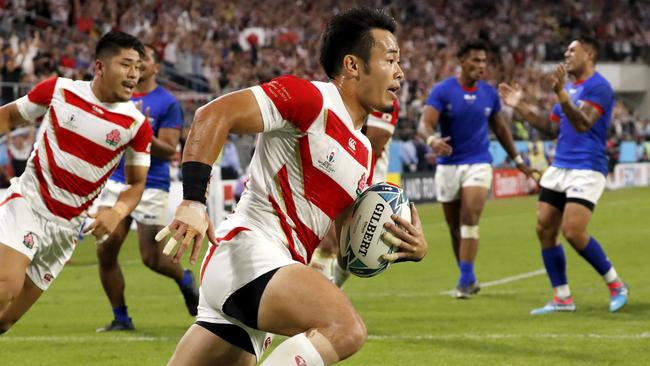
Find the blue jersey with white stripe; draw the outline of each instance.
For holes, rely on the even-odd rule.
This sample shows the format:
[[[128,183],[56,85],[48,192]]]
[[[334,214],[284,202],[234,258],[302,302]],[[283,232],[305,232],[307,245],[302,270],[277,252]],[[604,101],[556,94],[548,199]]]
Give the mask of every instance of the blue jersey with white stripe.
[[[583,169],[597,171],[607,176],[607,166],[608,158],[606,154],[606,148],[607,132],[609,127],[614,106],[614,93],[610,84],[600,73],[596,72],[585,81],[565,84],[565,88],[573,103],[578,107],[584,103],[589,103],[601,112],[601,116],[589,130],[584,132],[578,132],[569,121],[559,104],[554,105],[550,118],[555,122],[559,122],[560,126],[556,153],[552,166],[568,169]]]
[[[451,137],[449,143],[453,149],[451,156],[438,156],[438,164],[449,165],[491,163],[493,158],[489,152],[488,122],[491,117],[500,111],[501,105],[496,89],[487,83],[479,80],[474,88],[463,87],[455,76],[441,82],[433,87],[427,100],[427,105],[433,107],[440,113],[439,124],[442,137]]]
[[[133,102],[142,101],[142,110],[145,111],[150,107],[149,118],[149,122],[153,130],[154,137],[158,135],[158,131],[162,128],[170,128],[181,129],[183,124],[183,114],[180,105],[174,96],[162,87],[158,85],[154,90],[146,94],[134,94],[132,98]],[[169,161],[157,158],[152,155],[148,173],[145,188],[154,188],[169,191],[170,182],[169,169]],[[110,179],[123,183],[125,183],[124,166],[124,159],[123,157]]]

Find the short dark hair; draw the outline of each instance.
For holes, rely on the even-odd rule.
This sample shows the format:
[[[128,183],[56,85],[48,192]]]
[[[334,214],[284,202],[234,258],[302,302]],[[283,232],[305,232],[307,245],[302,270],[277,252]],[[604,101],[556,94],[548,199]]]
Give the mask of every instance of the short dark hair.
[[[134,49],[139,53],[141,57],[144,56],[144,45],[135,37],[129,34],[119,31],[110,31],[103,36],[97,43],[95,51],[95,56],[97,59],[109,56],[113,56],[118,53],[123,49]]]
[[[362,7],[347,10],[332,17],[328,23],[321,39],[320,52],[320,63],[328,77],[333,78],[340,72],[344,57],[349,54],[359,57],[367,65],[370,58],[371,50],[374,45],[374,39],[371,33],[372,28],[382,29],[394,33],[396,28],[396,21],[389,15],[382,10]]]
[[[153,45],[149,44],[144,44],[145,48],[151,49],[153,52],[153,59],[156,64],[160,64],[162,60],[162,56],[160,53]]]
[[[468,41],[461,45],[461,46],[457,53],[457,58],[460,59],[464,58],[468,54],[473,50],[485,51],[487,53],[489,49],[488,45],[482,40],[477,39]]]
[[[588,46],[593,49],[594,55],[594,62],[595,64],[598,59],[598,54],[600,47],[600,42],[594,37],[590,35],[582,35],[576,39],[580,44]]]

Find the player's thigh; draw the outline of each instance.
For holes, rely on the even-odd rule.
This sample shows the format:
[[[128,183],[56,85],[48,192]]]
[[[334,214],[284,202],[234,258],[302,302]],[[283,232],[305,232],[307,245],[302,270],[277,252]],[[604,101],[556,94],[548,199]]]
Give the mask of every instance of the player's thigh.
[[[97,245],[96,249],[97,255],[100,260],[115,261],[120,251],[121,247],[129,232],[132,221],[132,217],[128,216],[119,222],[115,230],[111,233],[107,239]],[[98,212],[105,209],[109,207],[99,207]]]
[[[295,264],[280,268],[269,281],[261,297],[258,318],[259,329],[272,333],[290,336],[315,328],[324,330],[323,335],[330,339],[336,338],[338,332],[345,332],[345,329],[337,329],[336,324],[363,324],[359,315],[343,292],[318,272],[301,264]],[[328,335],[328,330],[333,333]]]
[[[460,200],[456,200],[451,202],[443,202],[442,207],[445,219],[450,229],[458,229],[460,226],[460,212],[461,204]]]
[[[21,291],[25,277],[26,270],[30,263],[30,259],[24,254],[4,244],[0,243],[0,306],[2,305],[2,301],[5,301],[15,297]]]
[[[150,225],[146,224],[138,223],[137,228],[138,237],[140,252],[143,259],[147,258],[156,259],[162,257],[162,252],[163,246],[156,242],[155,235],[165,226],[159,225]]]
[[[468,225],[477,225],[481,214],[487,200],[488,192],[488,188],[481,186],[464,186],[461,191],[461,209],[460,216],[461,224]]]
[[[569,201],[566,204],[561,226],[564,236],[574,245],[578,243],[585,244],[588,239],[587,228],[592,216],[592,212],[589,207],[579,203]],[[575,248],[579,250],[583,248]]]
[[[6,330],[19,320],[31,307],[38,299],[44,291],[35,285],[33,281],[23,273],[23,284],[22,288],[16,297],[12,302],[4,313],[0,314],[0,330]]]
[[[173,366],[233,365],[240,366],[251,366],[256,364],[256,356],[226,341],[203,327],[194,324],[187,331],[180,341],[168,365]]]

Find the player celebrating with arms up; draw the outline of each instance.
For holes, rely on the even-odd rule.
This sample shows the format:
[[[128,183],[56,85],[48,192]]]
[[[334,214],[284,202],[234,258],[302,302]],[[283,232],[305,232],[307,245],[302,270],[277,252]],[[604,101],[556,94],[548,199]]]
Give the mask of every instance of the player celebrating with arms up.
[[[474,271],[474,263],[478,252],[479,236],[479,221],[492,181],[492,158],[489,151],[488,125],[492,128],[497,138],[517,167],[528,176],[531,170],[525,165],[522,157],[517,154],[509,128],[500,112],[501,106],[496,89],[482,80],[486,72],[487,60],[487,47],[482,41],[471,41],[462,46],[457,54],[461,67],[460,75],[443,81],[434,86],[428,98],[421,117],[418,132],[421,136],[439,157],[435,178],[437,200],[441,202],[446,221],[449,228],[453,249],[460,272],[460,277],[456,287],[455,298],[467,299],[480,290]],[[441,138],[434,136],[434,128],[440,122]]]
[[[628,289],[618,276],[616,271],[597,240],[588,234],[587,227],[596,204],[605,187],[607,171],[606,139],[614,104],[614,93],[608,81],[599,73],[595,71],[598,49],[598,41],[590,37],[582,37],[569,45],[565,53],[565,63],[557,66],[551,76],[552,85],[559,102],[554,106],[549,119],[545,119],[534,113],[523,99],[523,91],[518,85],[512,86],[505,84],[499,85],[499,91],[505,103],[513,107],[525,119],[535,127],[559,135],[556,154],[551,167],[542,175],[537,215],[537,233],[542,249],[542,256],[554,293],[554,299],[544,307],[532,310],[531,314],[543,314],[561,311],[575,311],[576,307],[571,296],[566,273],[566,259],[559,237],[560,227],[564,236],[571,245],[604,279],[610,291],[610,312],[616,312],[627,303]],[[566,73],[574,78],[575,82],[566,83]]]
[[[182,160],[184,200],[177,209],[174,222],[159,235],[177,230],[170,244],[182,243],[174,258],[178,261],[194,239],[191,261],[196,258],[207,227],[212,243],[201,267],[202,284],[198,318],[181,340],[169,365],[254,365],[270,342],[267,332],[290,337],[270,354],[262,365],[330,365],[357,352],[365,341],[366,329],[359,315],[342,292],[322,275],[306,266],[314,250],[335,220],[343,217],[355,199],[367,185],[371,164],[371,147],[361,130],[368,114],[376,110],[390,112],[403,75],[399,62],[399,49],[394,34],[396,24],[392,18],[377,10],[353,9],[334,16],[325,29],[321,46],[320,62],[332,82],[311,82],[292,76],[284,76],[267,83],[223,96],[197,110]],[[212,165],[229,133],[261,133],[251,164],[250,180],[235,212],[219,225],[215,236],[210,230],[204,202]],[[400,239],[396,260],[420,261],[428,248],[415,207],[412,207],[412,223],[395,216],[402,229],[387,223],[387,229]]]
[[[25,96],[0,108],[0,132],[7,132],[10,127],[43,117],[41,132],[23,175],[13,182],[0,206],[0,333],[7,331],[38,299],[60,272],[74,250],[84,217],[83,213],[93,202],[125,152],[128,188],[123,191],[113,207],[98,214],[95,221],[85,230],[100,238],[108,236],[122,219],[130,213],[139,201],[143,191],[149,164],[149,148],[152,132],[145,118],[129,100],[139,78],[141,57],[144,53],[144,46],[136,38],[121,32],[109,32],[98,41],[96,48],[95,75],[92,82],[78,81],[62,78],[51,78],[39,84]]]

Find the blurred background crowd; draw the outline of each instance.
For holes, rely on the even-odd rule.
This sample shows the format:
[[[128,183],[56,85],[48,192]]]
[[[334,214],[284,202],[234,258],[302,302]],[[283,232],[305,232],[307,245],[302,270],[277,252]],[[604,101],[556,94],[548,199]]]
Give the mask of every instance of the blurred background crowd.
[[[144,42],[152,45],[163,55],[164,65],[159,82],[174,91],[184,107],[186,122],[190,122],[195,108],[221,94],[260,83],[279,75],[288,73],[315,80],[327,80],[318,63],[319,36],[329,16],[340,9],[358,5],[366,5],[388,9],[399,22],[398,36],[405,78],[400,99],[402,109],[396,139],[406,142],[405,161],[415,148],[415,165],[405,162],[406,170],[430,169],[427,148],[413,137],[421,108],[432,86],[457,72],[456,50],[462,42],[472,38],[482,38],[493,50],[487,81],[494,85],[502,81],[517,81],[525,88],[531,102],[543,111],[549,111],[554,99],[543,83],[542,62],[559,62],[569,41],[586,31],[601,40],[600,61],[650,64],[650,2],[637,0],[520,0],[376,0],[372,1],[330,0],[309,1],[247,0],[230,1],[182,0],[101,1],[97,0],[0,0],[1,102],[7,103],[23,95],[35,83],[54,74],[83,80],[92,78],[94,45],[97,39],[112,28],[136,35]],[[638,160],[647,160],[650,153],[650,120],[640,118],[633,104],[622,98],[617,102],[611,130],[611,157],[616,158],[618,143],[622,140],[638,141]],[[0,150],[0,182],[16,173],[10,162],[18,144],[29,146],[34,132],[19,130],[13,139],[3,140],[5,148]],[[522,121],[512,120],[515,139],[534,141],[544,138]],[[233,139],[239,151],[239,173],[245,167],[252,151],[252,139]]]

